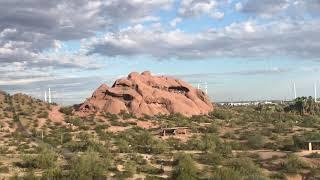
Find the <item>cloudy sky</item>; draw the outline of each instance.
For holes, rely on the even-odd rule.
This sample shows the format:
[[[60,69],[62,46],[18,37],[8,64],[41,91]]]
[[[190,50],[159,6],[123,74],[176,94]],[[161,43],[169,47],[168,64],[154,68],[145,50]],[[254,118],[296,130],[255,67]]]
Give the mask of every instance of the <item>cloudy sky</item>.
[[[116,79],[134,71],[150,70],[155,74],[168,75],[180,78],[194,85],[208,82],[209,94],[214,101],[277,99],[293,98],[292,83],[296,83],[298,95],[312,95],[314,83],[320,84],[320,0],[67,0],[0,0],[0,89],[13,93],[21,92],[41,98],[47,88],[51,87],[55,101],[64,104],[78,103],[89,97],[94,89],[104,82],[111,84]]]

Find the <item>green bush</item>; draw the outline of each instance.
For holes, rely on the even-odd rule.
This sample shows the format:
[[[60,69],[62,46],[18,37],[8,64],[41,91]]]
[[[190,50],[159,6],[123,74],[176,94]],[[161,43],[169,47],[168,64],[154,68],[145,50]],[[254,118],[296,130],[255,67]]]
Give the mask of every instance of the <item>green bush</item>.
[[[143,165],[137,168],[139,169],[136,169],[140,172],[146,173],[149,174],[154,174],[154,175],[158,174],[162,174],[164,172],[163,169],[157,168],[150,165]]]
[[[34,168],[45,169],[53,167],[55,164],[56,159],[57,161],[57,156],[55,152],[52,150],[48,148],[44,147],[45,148],[42,148],[40,153],[39,154],[39,155],[34,156],[30,155],[26,155],[22,158],[24,162],[23,165],[28,168]]]
[[[0,173],[9,173],[10,172],[8,167],[4,166],[0,166]]]
[[[320,158],[320,154],[318,152],[314,152],[310,154],[305,157],[312,158]]]
[[[289,154],[286,159],[284,163],[282,163],[282,167],[285,172],[290,173],[297,173],[303,169],[309,168],[308,164],[302,160],[297,156],[293,154]]]
[[[215,170],[212,176],[212,177],[208,178],[211,180],[244,180],[244,178],[241,174],[241,173],[233,169],[229,168],[220,168],[216,170]]]
[[[245,176],[252,175],[260,175],[261,171],[259,167],[249,158],[243,157],[239,158],[235,158],[227,160],[226,165],[227,166],[234,169],[239,172],[243,175]]]
[[[110,159],[101,158],[99,154],[99,153],[96,152],[90,149],[89,150],[80,156],[78,157],[73,158],[73,159],[71,163],[71,170],[70,175],[71,179],[86,179],[105,178],[106,172],[108,168],[109,166],[110,168]]]
[[[127,161],[125,164],[125,170],[122,175],[122,177],[127,178],[129,178],[132,177],[135,173],[136,175],[137,169],[135,162],[131,161]]]
[[[48,118],[48,112],[46,111],[41,111],[38,115],[37,117],[40,118]]]
[[[72,115],[73,113],[73,107],[72,106],[68,106],[66,107],[62,107],[59,109],[59,113],[60,112],[66,115]]]
[[[195,164],[191,156],[187,154],[179,154],[176,159],[176,164],[178,164],[174,167],[173,178],[176,180],[193,180],[197,179],[197,169]]]
[[[47,180],[54,180],[63,179],[65,177],[63,173],[62,169],[55,167],[54,168],[50,168],[44,171],[42,175],[42,178],[40,179]]]
[[[224,120],[228,120],[232,118],[232,113],[229,111],[222,109],[216,108],[218,109],[216,109],[213,111],[209,113],[209,115],[210,117],[219,119]]]
[[[252,148],[253,149],[259,149],[263,147],[265,143],[265,139],[262,135],[258,134],[251,136],[248,137],[248,146]]]

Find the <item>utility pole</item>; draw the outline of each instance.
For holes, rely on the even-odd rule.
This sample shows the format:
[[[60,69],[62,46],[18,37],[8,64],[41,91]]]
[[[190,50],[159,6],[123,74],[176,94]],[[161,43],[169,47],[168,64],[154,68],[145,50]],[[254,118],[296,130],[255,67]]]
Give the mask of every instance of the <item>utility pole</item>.
[[[296,86],[295,81],[293,84],[294,96],[295,100],[297,97]]]
[[[49,94],[49,98],[48,96],[49,100],[49,103],[52,103],[51,98],[51,89],[49,88],[48,92]]]
[[[317,83],[315,83],[314,86],[314,98],[316,104],[317,102]]]
[[[208,94],[208,85],[206,81],[205,84],[205,93]]]

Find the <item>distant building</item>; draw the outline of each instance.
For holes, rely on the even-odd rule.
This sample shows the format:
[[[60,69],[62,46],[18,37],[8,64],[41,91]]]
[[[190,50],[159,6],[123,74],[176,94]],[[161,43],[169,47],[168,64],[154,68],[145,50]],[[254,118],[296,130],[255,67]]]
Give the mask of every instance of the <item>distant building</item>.
[[[291,102],[291,101],[274,100],[268,100],[264,101],[246,101],[230,102],[221,102],[215,103],[221,106],[258,106],[260,104],[268,105],[272,105],[287,104]]]

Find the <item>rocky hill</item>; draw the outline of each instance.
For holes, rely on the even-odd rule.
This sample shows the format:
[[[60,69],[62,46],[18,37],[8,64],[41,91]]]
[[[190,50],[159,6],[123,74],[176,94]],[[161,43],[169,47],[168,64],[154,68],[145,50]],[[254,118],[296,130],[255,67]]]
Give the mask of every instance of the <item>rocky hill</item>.
[[[78,113],[83,115],[100,112],[108,112],[113,114],[117,114],[123,112],[131,113],[139,117],[140,116],[147,115],[151,116],[159,114],[171,114],[180,113],[186,116],[205,114],[213,110],[213,106],[208,97],[204,92],[195,88],[183,81],[164,76],[154,76],[149,72],[147,71],[140,74],[135,72],[129,74],[128,77],[116,80],[112,87],[108,87],[106,84],[102,84],[93,94],[91,98],[87,99],[78,109]]]

